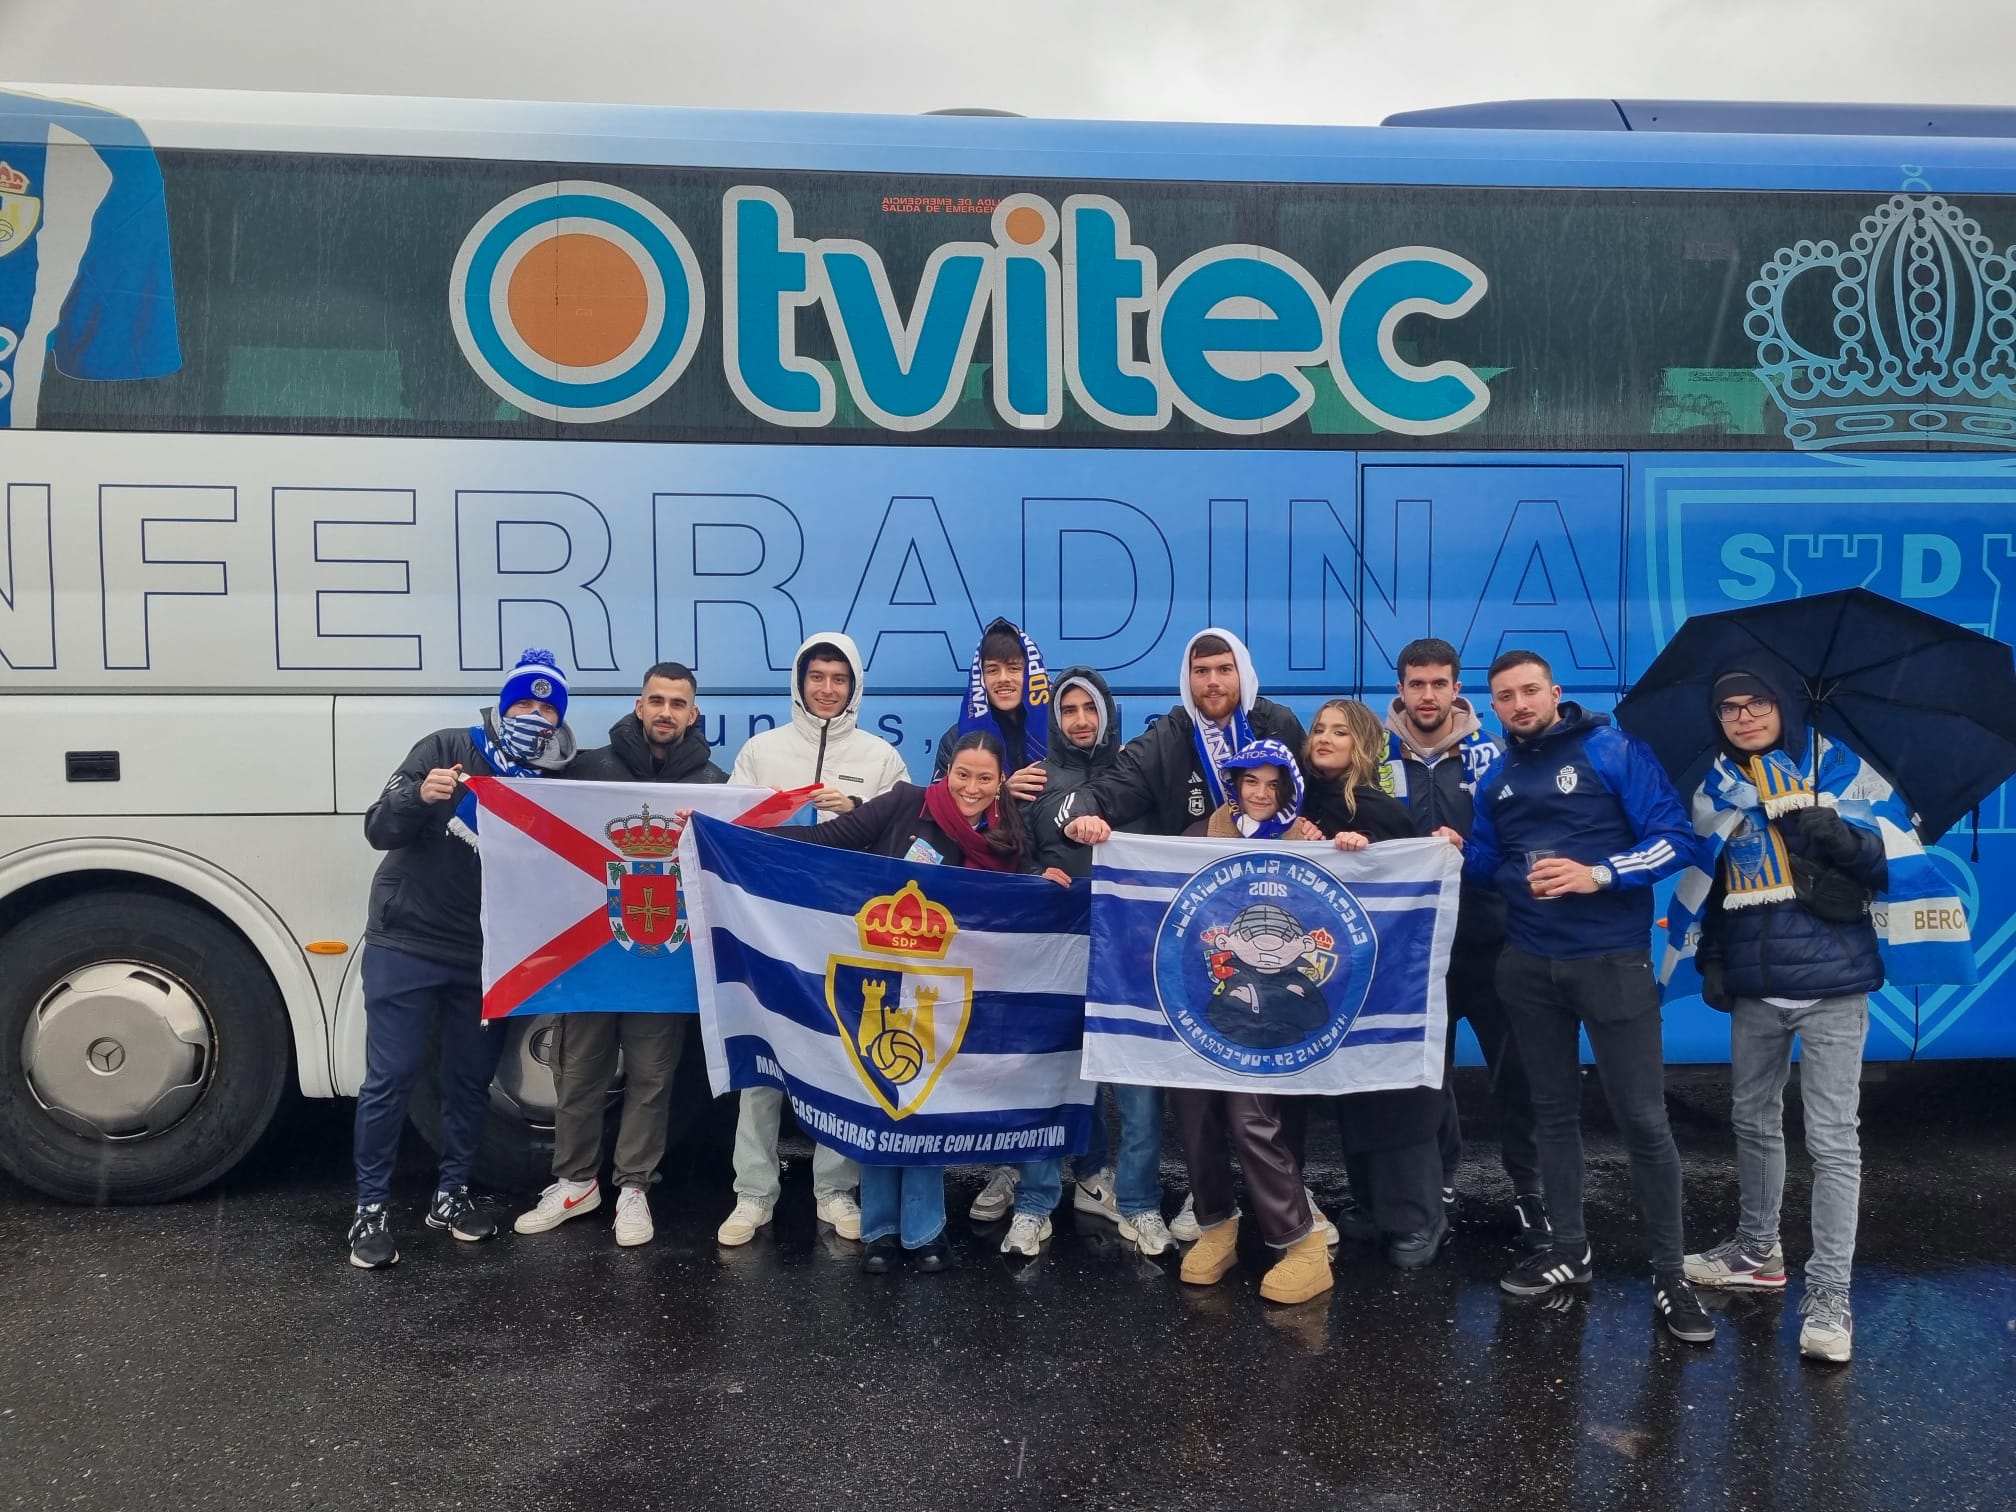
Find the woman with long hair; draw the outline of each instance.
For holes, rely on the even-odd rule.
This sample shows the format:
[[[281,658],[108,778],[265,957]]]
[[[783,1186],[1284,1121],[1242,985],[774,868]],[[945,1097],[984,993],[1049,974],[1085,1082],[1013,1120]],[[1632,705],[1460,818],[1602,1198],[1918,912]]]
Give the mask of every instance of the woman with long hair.
[[[1409,1088],[1328,1098],[1334,1112],[1353,1193],[1333,1220],[1342,1236],[1382,1248],[1390,1263],[1407,1270],[1430,1264],[1446,1236],[1439,1131],[1446,1093],[1437,1088]],[[1407,806],[1387,792],[1380,780],[1389,742],[1379,717],[1362,702],[1340,698],[1324,702],[1313,719],[1303,753],[1308,791],[1305,812],[1326,837],[1356,836],[1373,843],[1416,838]],[[1299,1167],[1304,1155],[1307,1106],[1296,1108],[1286,1131]]]
[[[924,864],[938,864],[1012,873],[1030,870],[1028,837],[1016,804],[1005,792],[1005,752],[1000,738],[990,730],[974,730],[956,739],[945,776],[925,787],[903,782],[857,808],[811,828],[785,828],[776,832],[805,842]],[[888,1274],[905,1250],[913,1254],[921,1271],[937,1272],[953,1263],[945,1237],[944,1166],[862,1165],[860,1194],[863,1272]],[[1068,885],[1069,879],[1053,871],[1054,878]]]

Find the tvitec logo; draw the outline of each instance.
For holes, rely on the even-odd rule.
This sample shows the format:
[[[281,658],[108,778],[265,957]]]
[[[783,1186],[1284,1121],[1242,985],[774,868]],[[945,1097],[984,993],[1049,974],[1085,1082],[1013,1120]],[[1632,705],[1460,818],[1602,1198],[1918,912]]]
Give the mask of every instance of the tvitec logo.
[[[722,198],[720,302],[725,378],[743,407],[776,426],[824,427],[838,411],[836,374],[797,350],[795,312],[816,305],[827,323],[852,404],[879,427],[922,432],[944,420],[964,393],[984,317],[991,313],[991,403],[1006,424],[1044,430],[1062,420],[1066,390],[1085,413],[1114,430],[1158,431],[1178,412],[1215,431],[1249,436],[1279,429],[1307,413],[1317,394],[1305,370],[1326,365],[1344,399],[1376,427],[1422,436],[1454,430],[1482,414],[1491,398],[1483,380],[1462,362],[1410,363],[1396,349],[1396,327],[1412,314],[1452,320],[1473,308],[1489,288],[1482,269],[1439,247],[1397,247],[1365,260],[1329,293],[1297,262],[1274,249],[1233,243],[1204,249],[1161,276],[1155,252],[1133,242],[1126,210],[1106,195],[1070,195],[1059,209],[1038,195],[1012,194],[994,207],[990,241],[949,241],[932,251],[908,314],[900,308],[879,252],[859,239],[798,237],[789,200],[771,188],[738,185]],[[640,196],[604,183],[562,180],[503,199],[466,236],[451,272],[450,313],[464,356],[494,391],[525,411],[562,422],[593,423],[629,415],[664,394],[691,364],[707,315],[707,291],[692,246],[676,223]],[[1136,353],[1134,317],[1146,316],[1146,361]]]

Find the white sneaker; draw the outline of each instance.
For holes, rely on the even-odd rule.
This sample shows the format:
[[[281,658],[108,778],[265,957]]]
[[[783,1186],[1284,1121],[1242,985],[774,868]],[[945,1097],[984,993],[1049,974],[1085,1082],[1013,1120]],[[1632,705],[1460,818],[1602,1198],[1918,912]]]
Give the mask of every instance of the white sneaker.
[[[976,1222],[987,1223],[999,1220],[1009,1213],[1020,1178],[1019,1169],[1001,1166],[993,1168],[986,1184],[969,1208],[969,1218]]]
[[[644,1189],[636,1186],[626,1186],[621,1189],[616,1206],[614,1233],[616,1243],[622,1248],[646,1244],[654,1237],[655,1229]]]
[[[1017,1213],[999,1247],[1002,1254],[1019,1254],[1030,1258],[1039,1255],[1042,1242],[1050,1239],[1053,1229],[1051,1218]]]
[[[1311,1190],[1304,1186],[1304,1195],[1312,1217],[1312,1231],[1323,1235],[1328,1250],[1333,1258],[1338,1250],[1341,1237],[1338,1230],[1330,1221],[1317,1202]]]
[[[1120,1238],[1135,1245],[1139,1253],[1145,1256],[1159,1256],[1173,1248],[1176,1242],[1170,1227],[1164,1220],[1160,1212],[1152,1210],[1139,1215],[1119,1219],[1117,1229]],[[1194,1225],[1194,1212],[1190,1219]]]
[[[1116,1223],[1120,1220],[1112,1170],[1101,1170],[1089,1178],[1076,1181],[1073,1199],[1074,1210],[1105,1218]]]
[[[734,1208],[717,1231],[717,1241],[724,1246],[736,1247],[750,1243],[757,1230],[771,1222],[773,1208],[753,1198],[740,1195]]]
[[[1171,1236],[1180,1242],[1194,1242],[1201,1237],[1201,1228],[1196,1219],[1194,1209],[1194,1197],[1186,1195],[1178,1214],[1168,1225]]]
[[[860,1212],[856,1199],[845,1193],[837,1193],[818,1200],[816,1207],[816,1216],[818,1220],[832,1226],[838,1236],[848,1240],[858,1240],[860,1236]]]
[[[520,1215],[513,1224],[515,1232],[525,1235],[544,1233],[569,1220],[596,1210],[602,1204],[598,1180],[584,1181],[558,1180],[544,1189],[536,1206]]]

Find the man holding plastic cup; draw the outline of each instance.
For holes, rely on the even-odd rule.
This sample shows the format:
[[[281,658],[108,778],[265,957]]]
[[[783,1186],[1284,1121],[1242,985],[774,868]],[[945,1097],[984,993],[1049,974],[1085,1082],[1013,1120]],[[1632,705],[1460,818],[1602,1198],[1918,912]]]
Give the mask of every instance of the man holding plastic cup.
[[[1531,1085],[1543,1189],[1553,1228],[1552,1245],[1523,1257],[1500,1281],[1507,1294],[1535,1296],[1589,1283],[1592,1256],[1584,1224],[1579,1037],[1586,1030],[1615,1122],[1623,1137],[1654,1267],[1654,1311],[1675,1336],[1692,1343],[1710,1343],[1716,1329],[1684,1278],[1681,1166],[1664,1107],[1660,996],[1648,952],[1653,919],[1652,885],[1691,862],[1696,838],[1677,794],[1651,750],[1611,725],[1609,718],[1564,701],[1543,657],[1517,649],[1500,655],[1489,670],[1492,704],[1508,735],[1506,753],[1477,781],[1474,825],[1465,847],[1465,880],[1495,887],[1507,897],[1507,944],[1496,978]]]

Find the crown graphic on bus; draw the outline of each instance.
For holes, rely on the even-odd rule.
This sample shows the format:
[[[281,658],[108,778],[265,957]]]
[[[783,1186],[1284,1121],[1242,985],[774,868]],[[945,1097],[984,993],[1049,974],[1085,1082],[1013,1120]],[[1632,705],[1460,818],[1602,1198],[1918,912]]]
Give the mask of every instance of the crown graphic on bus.
[[[0,193],[24,193],[30,184],[27,176],[4,161],[0,161]]]
[[[1786,417],[1785,435],[1797,448],[1815,450],[1931,437],[1982,446],[2016,447],[2016,248],[1998,249],[1974,219],[1936,194],[1897,194],[1868,214],[1844,247],[1832,241],[1803,241],[1775,252],[1749,287],[1745,330],[1757,344],[1758,375]],[[1799,315],[1826,297],[1829,337],[1820,351],[1794,334]]]
[[[883,895],[870,900],[855,916],[862,948],[880,953],[942,960],[958,927],[948,910],[925,897],[913,879],[892,895]]]
[[[682,831],[665,816],[653,814],[644,804],[638,813],[613,820],[606,826],[605,833],[610,845],[626,856],[642,859],[667,857],[677,853]]]

